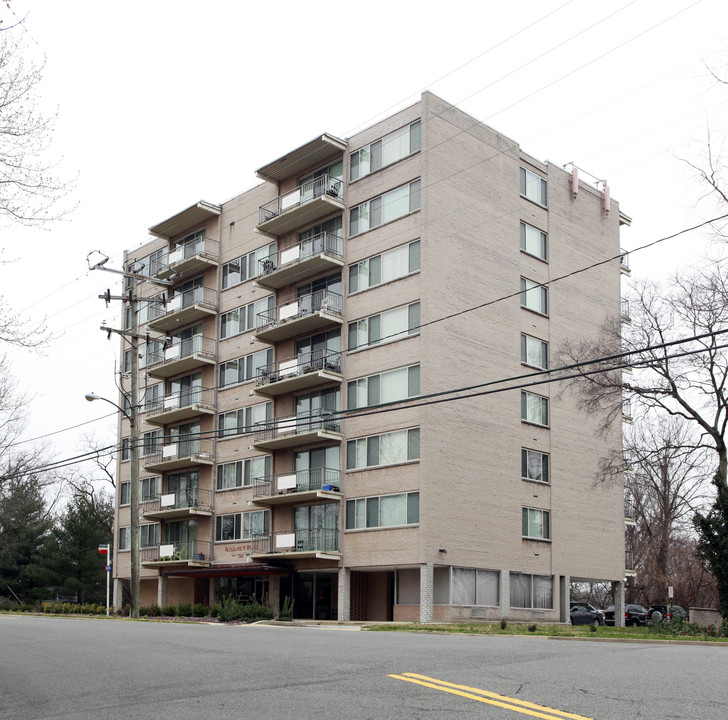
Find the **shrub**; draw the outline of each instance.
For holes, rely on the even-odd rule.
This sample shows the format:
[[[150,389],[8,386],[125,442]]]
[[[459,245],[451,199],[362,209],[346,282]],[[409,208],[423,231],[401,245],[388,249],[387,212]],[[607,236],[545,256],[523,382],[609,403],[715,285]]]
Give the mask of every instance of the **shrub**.
[[[181,617],[191,617],[193,614],[193,608],[191,603],[183,603],[178,603],[178,615]]]
[[[284,599],[283,605],[280,611],[279,616],[281,620],[291,620],[294,603],[295,602],[290,596],[286,596]]]
[[[213,618],[218,618],[220,615],[221,609],[221,605],[219,602],[215,602],[210,608],[210,617]]]
[[[177,607],[172,605],[162,607],[162,615],[166,616],[173,617],[177,616],[177,611],[178,613]]]
[[[528,631],[532,633],[536,631],[537,627],[537,625],[536,624],[532,624],[528,626]]]
[[[507,621],[504,619],[502,619],[500,623],[500,626],[502,630],[505,630],[507,627]]]
[[[202,603],[198,603],[194,605],[192,612],[192,616],[197,617],[207,617],[209,613],[209,609]]]

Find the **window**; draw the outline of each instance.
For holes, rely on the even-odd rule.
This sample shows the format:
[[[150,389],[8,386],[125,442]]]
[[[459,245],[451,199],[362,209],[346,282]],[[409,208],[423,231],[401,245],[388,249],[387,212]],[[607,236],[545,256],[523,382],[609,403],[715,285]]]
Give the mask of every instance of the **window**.
[[[350,294],[403,277],[420,269],[420,241],[418,240],[349,266],[349,290]]]
[[[253,485],[256,478],[270,477],[271,473],[271,456],[261,456],[224,464],[217,467],[217,490],[222,490]]]
[[[520,250],[545,261],[547,260],[547,234],[521,221],[520,226]]]
[[[535,173],[524,168],[520,168],[520,194],[530,200],[545,207],[547,204],[547,184],[546,180]]]
[[[146,501],[158,497],[160,493],[161,479],[159,476],[152,476],[154,477],[140,478],[139,483],[139,496],[141,501]]]
[[[219,387],[222,388],[256,379],[258,373],[258,369],[270,365],[273,361],[273,349],[269,348],[225,363],[221,363],[219,369]]]
[[[323,249],[331,250],[325,243],[321,245],[312,246],[309,241],[318,236],[324,234],[334,235],[341,238],[342,232],[342,216],[339,215],[335,217],[313,226],[299,233],[299,242],[303,244],[302,253],[304,257],[309,254],[319,252]]]
[[[268,532],[269,528],[269,510],[221,515],[216,517],[215,534],[216,542],[232,541],[244,539],[250,539],[256,534]]]
[[[355,469],[395,464],[419,459],[420,451],[420,432],[418,427],[407,430],[402,430],[347,441],[347,469]]]
[[[128,481],[126,482],[121,482],[119,490],[119,505],[130,505],[130,489],[131,485]]]
[[[218,437],[223,438],[235,435],[246,434],[254,432],[256,422],[257,423],[272,419],[272,402],[266,402],[218,415]]]
[[[123,372],[127,374],[131,372],[132,364],[132,350],[125,350],[124,353]]]
[[[531,393],[522,391],[521,396],[521,419],[525,422],[544,426],[548,426],[549,419],[548,410],[548,398]]]
[[[420,209],[420,179],[402,186],[364,203],[350,210],[350,237],[392,221]]]
[[[553,578],[549,576],[541,576],[510,572],[510,605],[514,608],[539,609],[553,609]]]
[[[126,551],[130,550],[130,526],[119,527],[119,532],[118,551]]]
[[[351,154],[350,159],[350,180],[353,181],[365,176],[420,150],[421,144],[421,122],[418,120],[412,124],[391,133],[379,140]]]
[[[222,272],[222,289],[228,288],[245,281],[257,277],[260,272],[260,265],[259,261],[268,257],[276,252],[276,244],[272,243],[248,254],[242,256],[234,260],[223,265]]]
[[[256,329],[256,315],[273,309],[274,305],[274,296],[270,295],[255,302],[228,312],[221,315],[221,327],[220,336],[222,339]]]
[[[130,438],[122,438],[121,445],[121,460],[124,461],[129,460],[130,456]]]
[[[531,539],[546,540],[550,539],[550,514],[548,511],[524,507],[522,510],[522,537]]]
[[[550,483],[549,474],[549,458],[548,454],[526,448],[522,448],[522,479],[546,483]]]
[[[140,538],[140,547],[142,548],[151,547],[159,545],[160,539],[160,523],[155,523],[153,524],[145,524],[139,526]]]
[[[359,408],[389,402],[393,402],[420,395],[420,365],[414,365],[407,368],[403,368],[348,382],[348,396],[347,405],[348,409]]]
[[[540,284],[522,277],[520,278],[520,301],[521,307],[543,315],[548,315],[548,292],[547,288]]]
[[[164,382],[147,386],[143,392],[143,400],[142,407],[144,412],[148,412],[151,410],[162,407],[164,394]]]
[[[420,322],[420,302],[397,308],[350,323],[348,327],[348,349],[352,350],[397,340],[419,332]]]
[[[548,343],[537,338],[525,334],[521,334],[521,363],[540,369],[548,369]]]
[[[452,567],[451,579],[452,605],[466,605],[499,606],[500,575],[498,571]]]
[[[348,500],[346,504],[346,530],[357,529],[400,526],[415,524],[419,523],[419,491],[399,494],[369,497],[352,500]]]
[[[144,457],[163,452],[162,451],[163,434],[161,429],[152,431],[143,434],[142,443],[142,456]]]

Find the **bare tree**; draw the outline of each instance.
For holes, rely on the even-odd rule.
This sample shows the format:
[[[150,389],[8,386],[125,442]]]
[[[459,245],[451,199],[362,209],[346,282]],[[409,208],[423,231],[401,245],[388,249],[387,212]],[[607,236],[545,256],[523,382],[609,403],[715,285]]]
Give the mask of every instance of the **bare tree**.
[[[58,177],[54,163],[48,157],[56,115],[41,112],[38,92],[45,64],[32,61],[23,44],[23,27],[14,27],[0,32],[0,216],[9,221],[37,227],[64,215],[70,210],[61,206],[61,201],[68,193],[71,185]]]

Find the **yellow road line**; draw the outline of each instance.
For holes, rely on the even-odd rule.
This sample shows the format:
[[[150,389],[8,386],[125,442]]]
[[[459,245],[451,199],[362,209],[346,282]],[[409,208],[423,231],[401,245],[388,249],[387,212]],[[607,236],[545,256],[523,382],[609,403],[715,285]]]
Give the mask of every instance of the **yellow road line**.
[[[501,695],[480,689],[456,684],[413,673],[405,673],[401,675],[392,674],[388,677],[409,682],[467,698],[547,720],[557,720],[561,718],[568,718],[572,720],[594,720],[584,716],[570,713],[539,705],[515,698]]]

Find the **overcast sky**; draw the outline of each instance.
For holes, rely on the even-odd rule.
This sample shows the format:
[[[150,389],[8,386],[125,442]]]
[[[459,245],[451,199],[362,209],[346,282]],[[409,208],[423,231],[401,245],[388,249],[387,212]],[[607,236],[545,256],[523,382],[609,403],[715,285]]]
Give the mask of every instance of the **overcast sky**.
[[[54,147],[63,174],[78,178],[68,200],[77,207],[67,220],[40,231],[0,224],[0,246],[13,264],[0,267],[4,300],[31,321],[46,320],[54,336],[46,352],[8,351],[18,383],[30,393],[26,439],[38,438],[54,458],[68,458],[83,450],[85,434],[113,443],[112,406],[82,398],[90,390],[116,401],[113,373],[120,346],[98,329],[102,322],[119,327],[119,307],[106,308],[96,295],[117,284],[115,275],[87,271],[86,256],[96,249],[112,256],[108,266],[120,267],[122,251],[147,241],[147,228],[199,200],[221,203],[258,183],[254,170],[325,131],[344,138],[413,101],[426,88],[513,139],[529,154],[560,166],[571,162],[609,184],[613,197],[634,221],[622,234],[622,245],[629,250],[720,214],[715,203],[699,200],[702,190],[682,160],[701,161],[709,127],[715,152],[726,138],[728,87],[716,84],[704,65],[728,76],[728,4],[723,0],[522,0],[518,3],[454,0],[441,3],[379,1],[329,3],[161,0],[102,2],[95,0],[12,0],[10,11],[0,2],[0,17],[6,26],[23,16],[29,56],[47,59],[42,98],[50,113],[58,109]],[[676,268],[694,265],[706,250],[701,234],[693,233],[630,256],[633,277],[667,278]]]

